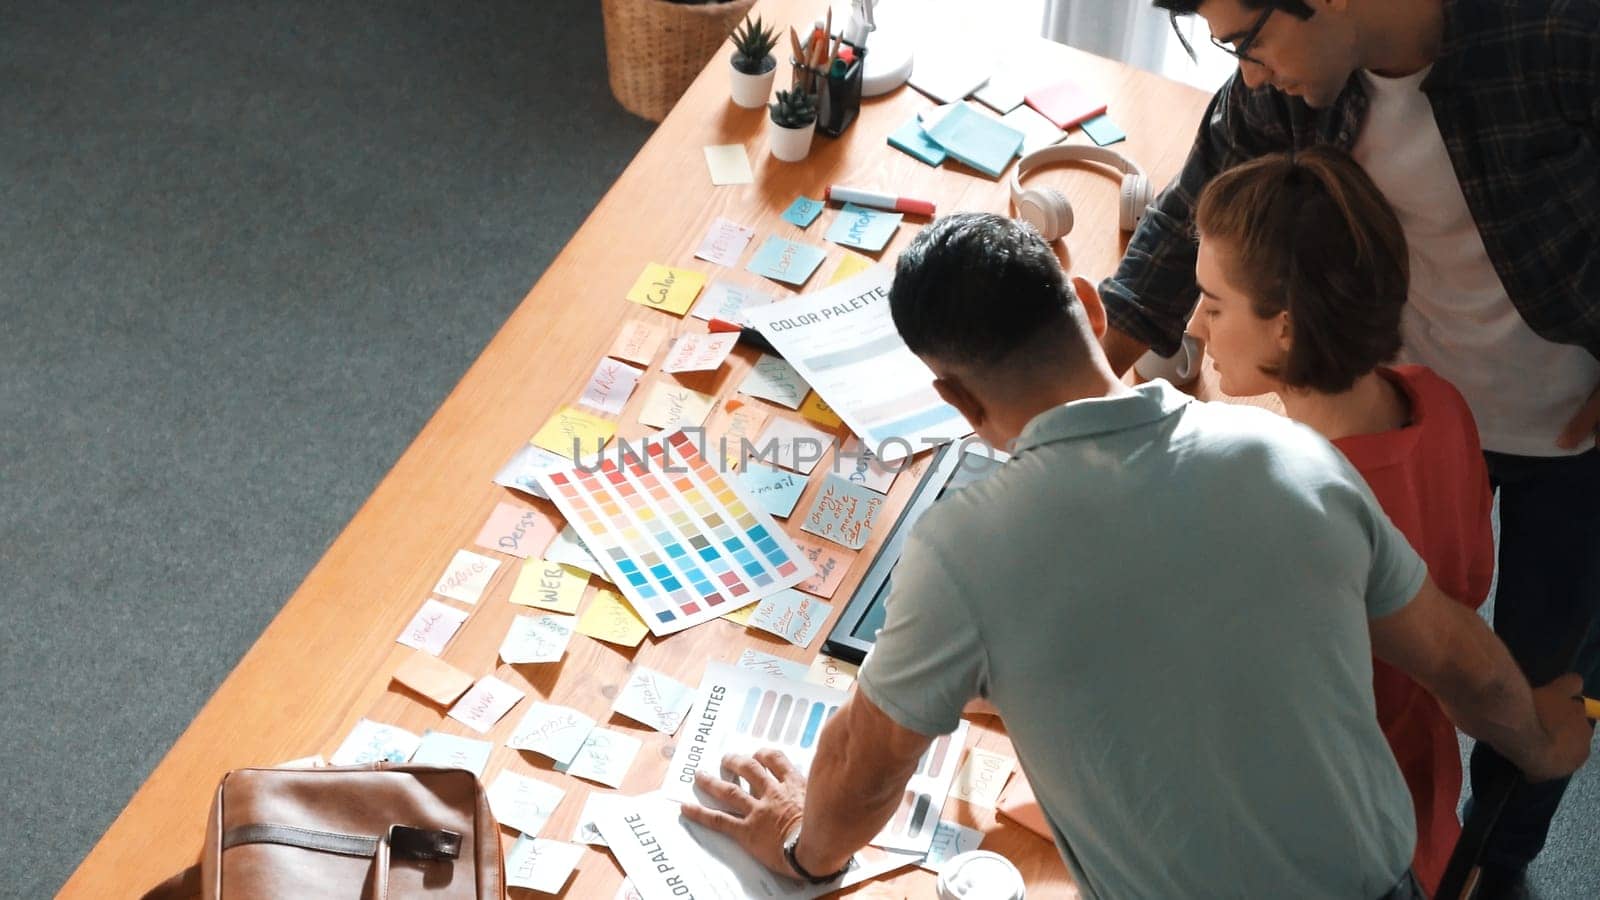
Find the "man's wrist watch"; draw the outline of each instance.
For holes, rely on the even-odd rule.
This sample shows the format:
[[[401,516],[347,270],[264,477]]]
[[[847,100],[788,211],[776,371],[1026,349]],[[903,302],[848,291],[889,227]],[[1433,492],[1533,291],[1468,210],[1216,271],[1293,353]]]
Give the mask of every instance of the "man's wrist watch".
[[[813,885],[819,885],[828,883],[842,877],[849,869],[849,861],[836,872],[820,876],[810,873],[799,862],[796,855],[796,851],[801,837],[802,829],[797,828],[792,835],[783,845],[783,852],[785,860],[795,875],[801,880]]]

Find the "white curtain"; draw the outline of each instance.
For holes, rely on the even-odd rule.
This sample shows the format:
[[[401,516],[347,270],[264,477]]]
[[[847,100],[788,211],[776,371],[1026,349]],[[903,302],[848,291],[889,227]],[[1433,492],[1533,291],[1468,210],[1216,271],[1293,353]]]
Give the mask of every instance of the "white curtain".
[[[1152,71],[1163,71],[1172,36],[1167,13],[1154,7],[1150,0],[1044,0],[1043,37],[1083,50],[1118,60]]]

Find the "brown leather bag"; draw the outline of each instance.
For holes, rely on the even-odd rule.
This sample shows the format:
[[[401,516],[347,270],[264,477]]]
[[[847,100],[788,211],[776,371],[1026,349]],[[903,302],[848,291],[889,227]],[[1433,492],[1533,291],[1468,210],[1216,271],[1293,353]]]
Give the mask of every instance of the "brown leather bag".
[[[412,897],[445,900],[505,900],[500,833],[477,778],[466,770],[380,763],[371,766],[303,769],[240,769],[226,774],[216,790],[200,863],[148,892],[144,900],[256,900],[260,898],[328,898],[332,900],[404,900]]]

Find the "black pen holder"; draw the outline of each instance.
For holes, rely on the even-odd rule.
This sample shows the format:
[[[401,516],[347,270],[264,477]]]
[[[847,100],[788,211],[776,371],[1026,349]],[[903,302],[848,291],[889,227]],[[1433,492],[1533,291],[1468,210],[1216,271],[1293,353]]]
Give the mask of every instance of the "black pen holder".
[[[865,47],[841,40],[839,45],[851,47],[854,58],[838,77],[829,77],[830,66],[813,67],[791,57],[795,87],[814,95],[817,109],[816,132],[832,137],[838,137],[853,123],[859,114],[862,95]]]

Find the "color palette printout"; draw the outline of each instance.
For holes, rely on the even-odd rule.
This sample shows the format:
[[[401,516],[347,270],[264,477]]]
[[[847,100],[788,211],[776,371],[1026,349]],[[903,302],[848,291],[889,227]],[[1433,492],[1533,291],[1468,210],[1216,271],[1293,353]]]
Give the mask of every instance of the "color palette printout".
[[[573,466],[540,474],[541,484],[653,633],[665,636],[754,602],[807,579],[814,572],[784,531],[702,455],[695,442],[680,431],[625,444]]]
[[[809,771],[823,727],[848,697],[847,693],[812,684],[776,677],[718,662],[710,662],[701,683],[699,700],[680,740],[662,788],[662,796],[680,802],[706,803],[694,790],[694,775],[701,769],[716,775],[725,754],[749,755],[767,746],[781,750],[802,773]],[[919,762],[895,813],[871,843],[886,849],[919,853],[929,850],[949,789],[958,769],[969,726],[964,720],[955,732],[937,738]]]

